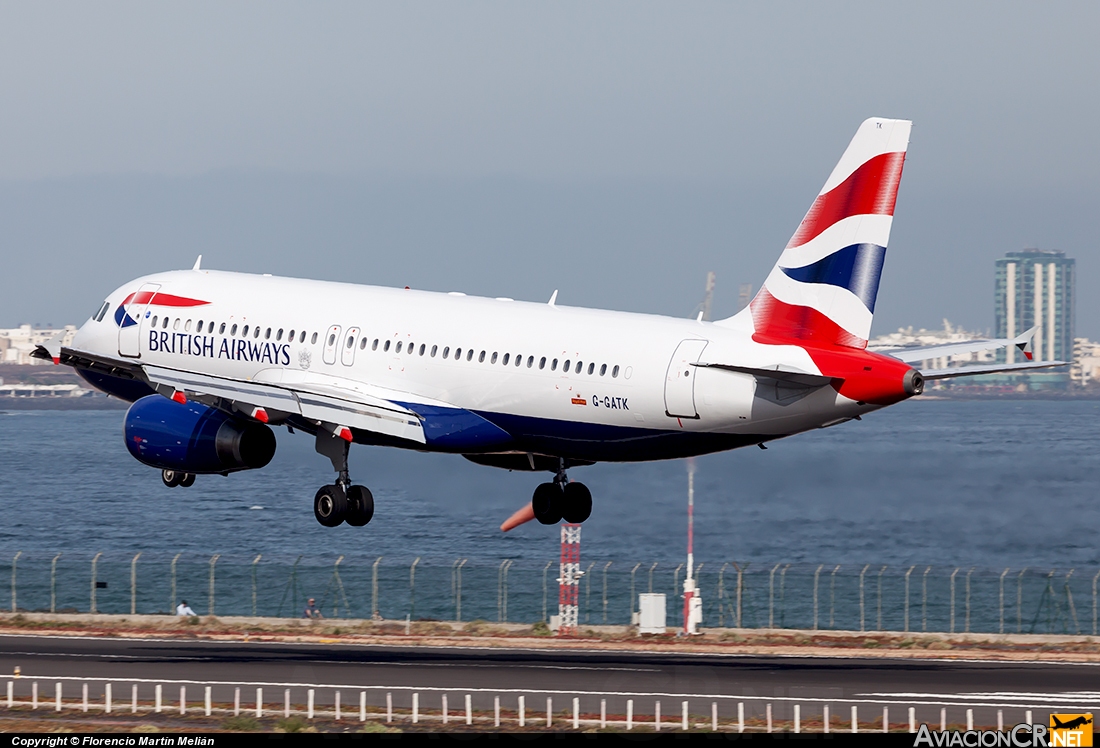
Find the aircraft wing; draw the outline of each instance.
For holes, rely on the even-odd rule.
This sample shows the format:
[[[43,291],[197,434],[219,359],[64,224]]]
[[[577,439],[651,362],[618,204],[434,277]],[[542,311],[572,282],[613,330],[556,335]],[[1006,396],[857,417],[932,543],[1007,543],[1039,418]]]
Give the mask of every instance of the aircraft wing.
[[[1015,372],[1055,367],[1067,365],[1069,362],[1057,361],[1045,361],[1041,362],[1024,362],[1012,364],[996,364],[963,366],[945,369],[923,370],[919,373],[927,380],[932,380],[1006,372]]]
[[[1030,361],[1031,357],[1031,342],[1039,326],[1035,326],[1018,337],[1011,339],[988,339],[925,347],[900,347],[890,348],[874,347],[869,350],[896,358],[907,363],[915,363],[936,358],[1003,348],[1014,344]]]
[[[306,381],[283,383],[239,380],[146,365],[142,367],[147,378],[160,394],[171,398],[177,393],[219,409],[238,412],[264,420],[279,420],[287,415],[297,415],[333,430],[342,427],[358,429],[421,443],[427,443],[420,417],[410,410],[391,401],[349,389],[323,388]]]

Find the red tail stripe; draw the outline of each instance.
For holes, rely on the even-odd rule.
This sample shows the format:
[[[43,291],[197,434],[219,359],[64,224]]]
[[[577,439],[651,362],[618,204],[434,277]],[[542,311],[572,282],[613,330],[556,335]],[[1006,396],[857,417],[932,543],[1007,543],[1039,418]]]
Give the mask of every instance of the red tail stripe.
[[[828,347],[838,346],[864,350],[868,341],[845,330],[824,314],[810,307],[791,305],[778,300],[765,288],[759,292],[750,305],[755,329],[753,340],[768,344],[789,344],[793,342]]]
[[[905,155],[905,152],[891,152],[876,156],[864,163],[841,183],[828,192],[818,196],[787,246],[796,247],[806,243],[840,220],[851,216],[873,214],[893,216]]]

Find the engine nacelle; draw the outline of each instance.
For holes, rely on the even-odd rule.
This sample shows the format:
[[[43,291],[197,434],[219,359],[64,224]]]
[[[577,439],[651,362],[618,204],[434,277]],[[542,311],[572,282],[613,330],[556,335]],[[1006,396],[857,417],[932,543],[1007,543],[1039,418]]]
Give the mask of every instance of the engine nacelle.
[[[135,401],[126,413],[124,428],[126,446],[134,458],[149,466],[195,474],[220,473],[265,467],[271,460],[276,450],[276,438],[271,429],[263,424],[236,418],[216,409],[193,402],[182,404],[158,395],[150,395]]]

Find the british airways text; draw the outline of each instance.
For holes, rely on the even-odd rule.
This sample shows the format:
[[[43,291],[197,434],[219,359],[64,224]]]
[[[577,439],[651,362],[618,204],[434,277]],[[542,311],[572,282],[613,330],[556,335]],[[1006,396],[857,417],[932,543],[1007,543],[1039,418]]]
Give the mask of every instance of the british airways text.
[[[290,365],[289,344],[273,344],[265,342],[223,338],[218,346],[216,337],[163,331],[149,331],[149,352],[159,352],[251,362],[264,362],[276,365]]]

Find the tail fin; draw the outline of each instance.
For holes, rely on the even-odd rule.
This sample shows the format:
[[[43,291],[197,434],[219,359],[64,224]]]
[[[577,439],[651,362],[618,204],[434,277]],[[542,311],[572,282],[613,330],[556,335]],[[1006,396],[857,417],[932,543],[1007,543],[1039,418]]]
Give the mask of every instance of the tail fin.
[[[911,127],[910,121],[872,118],[863,122],[749,308],[756,339],[766,342],[797,342],[825,346],[866,347]]]

